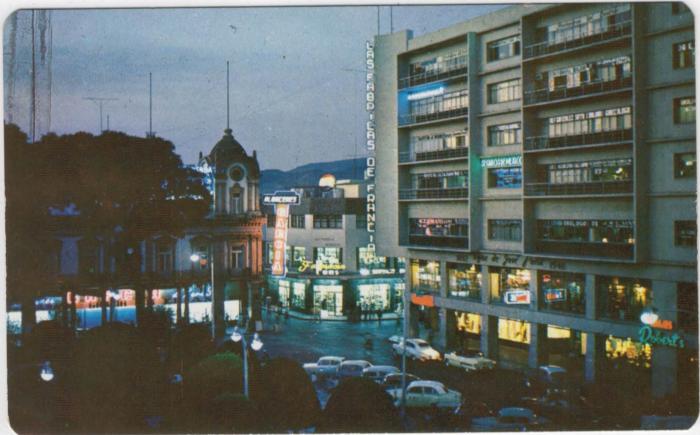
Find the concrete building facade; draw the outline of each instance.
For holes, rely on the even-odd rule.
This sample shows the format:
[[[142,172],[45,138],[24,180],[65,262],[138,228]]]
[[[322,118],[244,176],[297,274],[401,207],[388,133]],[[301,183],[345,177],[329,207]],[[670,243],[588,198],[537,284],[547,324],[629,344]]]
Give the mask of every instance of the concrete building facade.
[[[695,83],[693,15],[682,3],[517,5],[415,38],[409,30],[376,37],[374,48],[376,92],[377,239],[378,255],[407,257],[406,308],[413,335],[428,331],[439,348],[473,347],[502,362],[532,368],[547,362],[564,366],[587,381],[603,379],[612,362],[626,361],[637,368],[654,396],[675,394],[691,375],[697,390],[697,258]],[[667,323],[643,324],[640,316],[646,312]]]

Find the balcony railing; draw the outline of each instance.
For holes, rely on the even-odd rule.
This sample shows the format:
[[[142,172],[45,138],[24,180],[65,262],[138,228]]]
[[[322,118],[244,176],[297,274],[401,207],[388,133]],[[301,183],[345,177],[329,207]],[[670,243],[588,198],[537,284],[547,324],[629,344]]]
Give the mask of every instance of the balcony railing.
[[[399,200],[439,199],[451,199],[468,198],[468,188],[420,188],[418,189],[400,189],[399,194]]]
[[[555,148],[584,146],[600,144],[628,142],[632,140],[632,129],[593,133],[586,133],[575,135],[555,137],[542,136],[530,137],[526,138],[524,146],[526,151],[551,149]]]
[[[440,248],[449,248],[468,249],[468,237],[452,236],[436,236],[414,235],[409,235],[409,245],[426,246]]]
[[[546,183],[527,183],[525,187],[525,196],[567,195],[607,194],[631,193],[633,188],[632,180],[623,180],[621,181],[608,181],[590,182],[562,184]]]
[[[525,47],[523,55],[524,59],[545,55],[574,48],[595,44],[627,35],[631,34],[631,21],[624,21],[611,26],[605,31],[594,33],[583,33],[564,41],[543,41]]]
[[[576,87],[562,87],[554,90],[544,89],[532,90],[526,91],[524,96],[526,105],[547,102],[551,102],[559,100],[589,95],[592,95],[629,88],[632,86],[632,77],[624,77],[626,78],[608,81],[598,81],[590,83],[586,83]]]
[[[460,107],[462,108],[447,109],[425,114],[415,114],[411,113],[399,116],[399,125],[404,126],[412,124],[420,123],[468,115],[468,107]]]
[[[465,157],[468,157],[468,147],[462,147],[460,148],[450,148],[432,151],[423,151],[419,152],[413,151],[399,153],[399,161],[400,163],[425,161]]]
[[[575,256],[578,257],[584,256],[608,258],[632,259],[634,255],[634,244],[624,243],[611,243],[595,242],[577,241],[543,240],[541,239],[536,241],[536,249],[537,253],[546,253]]]
[[[403,89],[409,87],[447,79],[450,78],[467,74],[467,55],[456,57],[452,62],[441,62],[437,64],[436,68],[427,71],[406,76],[399,79],[399,89]]]

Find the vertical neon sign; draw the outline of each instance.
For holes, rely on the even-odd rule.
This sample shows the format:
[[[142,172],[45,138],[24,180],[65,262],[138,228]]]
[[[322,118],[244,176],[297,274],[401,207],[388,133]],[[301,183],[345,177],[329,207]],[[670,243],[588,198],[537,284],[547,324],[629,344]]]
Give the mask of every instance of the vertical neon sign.
[[[273,241],[273,258],[271,270],[271,274],[274,276],[285,276],[286,251],[287,225],[289,213],[289,204],[283,204],[279,203],[275,205],[275,225]]]
[[[366,204],[367,228],[369,235],[369,240],[367,249],[371,256],[374,257],[375,249],[375,238],[376,206],[375,183],[376,152],[375,133],[375,77],[374,46],[372,41],[366,41],[366,110],[368,113],[368,119],[366,123],[366,148],[368,153],[366,174],[367,184],[367,200]]]

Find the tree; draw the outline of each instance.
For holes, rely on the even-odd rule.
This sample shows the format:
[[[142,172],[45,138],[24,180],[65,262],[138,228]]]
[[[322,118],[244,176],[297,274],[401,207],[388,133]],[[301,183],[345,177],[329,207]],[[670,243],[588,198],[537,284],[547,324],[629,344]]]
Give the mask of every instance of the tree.
[[[391,397],[376,383],[366,378],[350,378],[341,382],[332,392],[323,413],[322,421],[318,428],[318,432],[397,432],[402,430],[398,410],[394,405]]]
[[[318,423],[321,411],[314,387],[307,374],[299,363],[289,358],[276,358],[271,360],[260,369],[251,386],[252,396],[258,405],[259,412],[266,424],[265,430],[272,432],[298,431],[302,429],[314,426]]]

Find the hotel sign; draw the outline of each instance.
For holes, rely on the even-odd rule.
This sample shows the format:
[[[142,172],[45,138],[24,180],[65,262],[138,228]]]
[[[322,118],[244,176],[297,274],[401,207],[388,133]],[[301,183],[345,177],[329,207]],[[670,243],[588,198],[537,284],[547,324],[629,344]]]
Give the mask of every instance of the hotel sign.
[[[267,194],[263,196],[263,204],[275,204],[275,223],[273,241],[273,254],[271,270],[271,275],[280,277],[285,275],[286,252],[286,242],[288,227],[289,211],[290,205],[297,205],[300,201],[299,195],[291,191],[278,191],[273,194]]]
[[[518,167],[522,166],[522,156],[518,155],[512,156],[485,157],[481,158],[481,168],[497,168]]]

